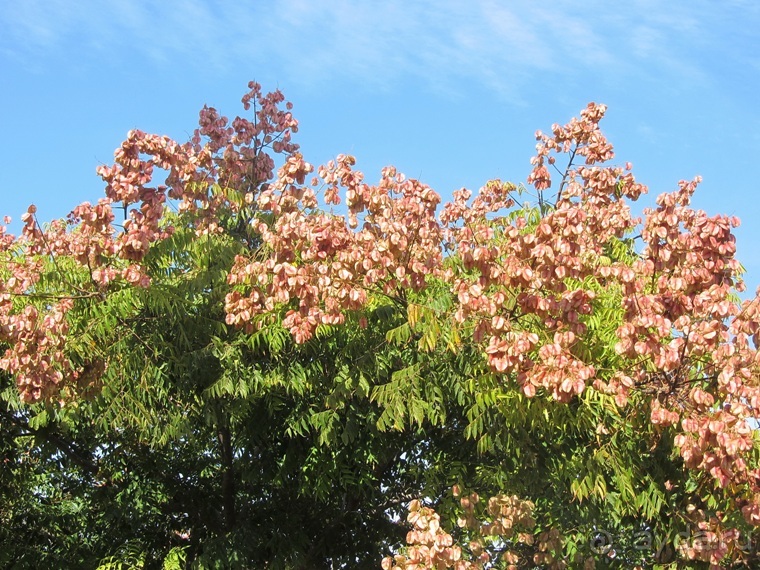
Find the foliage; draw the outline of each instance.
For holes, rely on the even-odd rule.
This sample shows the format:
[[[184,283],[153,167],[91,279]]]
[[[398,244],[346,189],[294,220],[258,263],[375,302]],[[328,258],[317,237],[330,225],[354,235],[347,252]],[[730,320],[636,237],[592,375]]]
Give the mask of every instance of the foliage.
[[[0,439],[3,449],[0,561],[8,567],[295,568],[367,567],[383,560],[383,568],[652,567],[686,561],[692,567],[756,563],[753,545],[760,522],[760,477],[757,439],[759,302],[736,297],[743,288],[731,229],[739,221],[694,210],[688,204],[699,180],[681,183],[636,221],[629,207],[646,190],[626,167],[610,166],[612,147],[598,128],[605,106],[591,104],[569,123],[541,134],[529,181],[535,189],[491,180],[475,195],[463,188],[441,209],[438,193],[388,166],[371,186],[344,154],[315,171],[290,139],[298,126],[280,92],[264,94],[254,82],[242,102],[252,116],[230,121],[206,106],[188,144],[133,130],[115,154],[115,165],[99,168],[107,194],[97,205],[81,204],[65,219],[42,226],[30,206],[19,238],[0,230],[0,341],[3,345]],[[405,506],[412,529],[402,546]],[[162,184],[151,185],[156,170],[166,174]]]

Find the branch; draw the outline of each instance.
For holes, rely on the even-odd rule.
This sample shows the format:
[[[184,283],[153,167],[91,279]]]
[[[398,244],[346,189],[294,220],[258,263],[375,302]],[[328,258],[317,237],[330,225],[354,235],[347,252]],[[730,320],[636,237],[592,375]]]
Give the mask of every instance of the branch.
[[[56,294],[34,293],[8,293],[14,297],[21,297],[33,299],[39,299],[62,300],[70,299],[73,300],[98,298],[105,301],[105,295],[101,292],[88,292],[90,293],[74,294],[75,295],[67,294]]]
[[[232,439],[229,427],[225,419],[223,419],[217,429],[217,435],[220,447],[220,457],[222,465],[222,477],[221,481],[222,503],[223,524],[226,531],[231,531],[235,528],[236,520],[236,506],[235,501],[236,489],[234,467],[233,463],[234,457],[234,452],[231,439]]]
[[[7,410],[0,409],[0,415],[14,425],[26,431],[22,435],[31,435],[41,438],[47,442],[52,444],[72,461],[86,472],[93,475],[97,474],[99,470],[99,464],[79,449],[71,442],[65,439],[60,435],[50,430],[33,429],[26,421],[19,418]]]
[[[562,194],[564,188],[567,183],[568,176],[576,155],[578,148],[579,147],[575,146],[572,151],[569,161],[559,187],[556,200],[555,205],[561,200]]]
[[[72,283],[66,278],[65,274],[61,272],[55,255],[46,238],[45,233],[35,214],[33,214],[34,222],[40,234],[40,238],[46,249],[54,266],[56,271],[64,282],[73,289],[83,294],[87,294],[88,292],[78,287]]]

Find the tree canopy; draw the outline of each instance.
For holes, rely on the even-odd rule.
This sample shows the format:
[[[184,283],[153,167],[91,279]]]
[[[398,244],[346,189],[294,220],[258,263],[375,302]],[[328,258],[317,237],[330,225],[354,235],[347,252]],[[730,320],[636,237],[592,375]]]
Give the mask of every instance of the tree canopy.
[[[607,108],[592,103],[567,124],[540,133],[527,186],[492,179],[476,193],[461,188],[446,205],[432,188],[387,166],[376,183],[367,183],[353,156],[342,155],[315,169],[292,139],[299,126],[282,94],[251,83],[242,100],[246,114],[231,121],[205,106],[190,142],[131,130],[111,165],[99,168],[106,194],[97,204],[81,203],[66,218],[42,224],[30,205],[17,238],[0,226],[0,444],[4,455],[0,481],[0,564],[10,568],[366,568],[503,568],[724,567],[755,564],[760,508],[757,420],[760,391],[760,302],[737,296],[744,289],[732,231],[739,220],[694,209],[689,203],[700,179],[680,183],[637,220],[630,207],[645,191],[629,164],[614,166],[613,148],[598,126]]]

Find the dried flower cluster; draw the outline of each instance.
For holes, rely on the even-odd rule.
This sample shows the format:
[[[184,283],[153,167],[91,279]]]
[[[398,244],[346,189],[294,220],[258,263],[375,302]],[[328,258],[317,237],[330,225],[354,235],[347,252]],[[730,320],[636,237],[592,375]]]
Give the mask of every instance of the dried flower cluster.
[[[406,538],[408,546],[404,553],[385,558],[382,563],[383,570],[397,569],[402,570],[433,568],[439,569],[472,570],[487,568],[495,561],[488,546],[497,545],[498,558],[507,564],[506,569],[517,570],[521,561],[520,555],[515,551],[519,545],[535,546],[532,563],[551,570],[562,570],[568,566],[562,555],[562,537],[556,529],[535,533],[536,522],[533,517],[534,504],[514,496],[499,495],[489,499],[484,513],[477,513],[476,508],[480,500],[476,492],[460,497],[462,515],[458,521],[458,526],[469,530],[476,537],[463,546],[457,545],[452,535],[440,527],[440,517],[432,508],[423,506],[416,500],[411,502],[407,519],[412,528]],[[454,496],[459,496],[460,490],[455,485]],[[593,568],[592,560],[585,566]]]

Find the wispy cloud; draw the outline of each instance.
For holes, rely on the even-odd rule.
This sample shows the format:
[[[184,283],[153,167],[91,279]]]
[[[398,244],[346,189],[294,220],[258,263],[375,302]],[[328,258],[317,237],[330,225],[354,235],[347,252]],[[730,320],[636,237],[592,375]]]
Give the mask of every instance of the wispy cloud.
[[[418,1],[390,0],[381,4],[367,1],[285,0],[279,2],[213,3],[200,0],[153,2],[134,0],[94,1],[28,0],[9,4],[0,14],[0,24],[7,33],[0,42],[3,54],[33,63],[62,49],[83,58],[116,58],[138,52],[159,66],[182,58],[204,66],[223,70],[247,62],[273,62],[292,78],[316,84],[351,78],[380,87],[413,77],[453,88],[463,80],[479,82],[512,96],[526,83],[547,72],[561,75],[593,70],[610,75],[626,73],[649,66],[667,67],[673,75],[696,76],[701,71],[699,58],[683,46],[717,41],[732,18],[750,18],[760,24],[758,4],[744,0],[716,3],[698,0],[663,3],[652,0],[637,0],[623,4],[589,0],[580,12],[577,1],[557,0],[550,5],[529,0]]]

